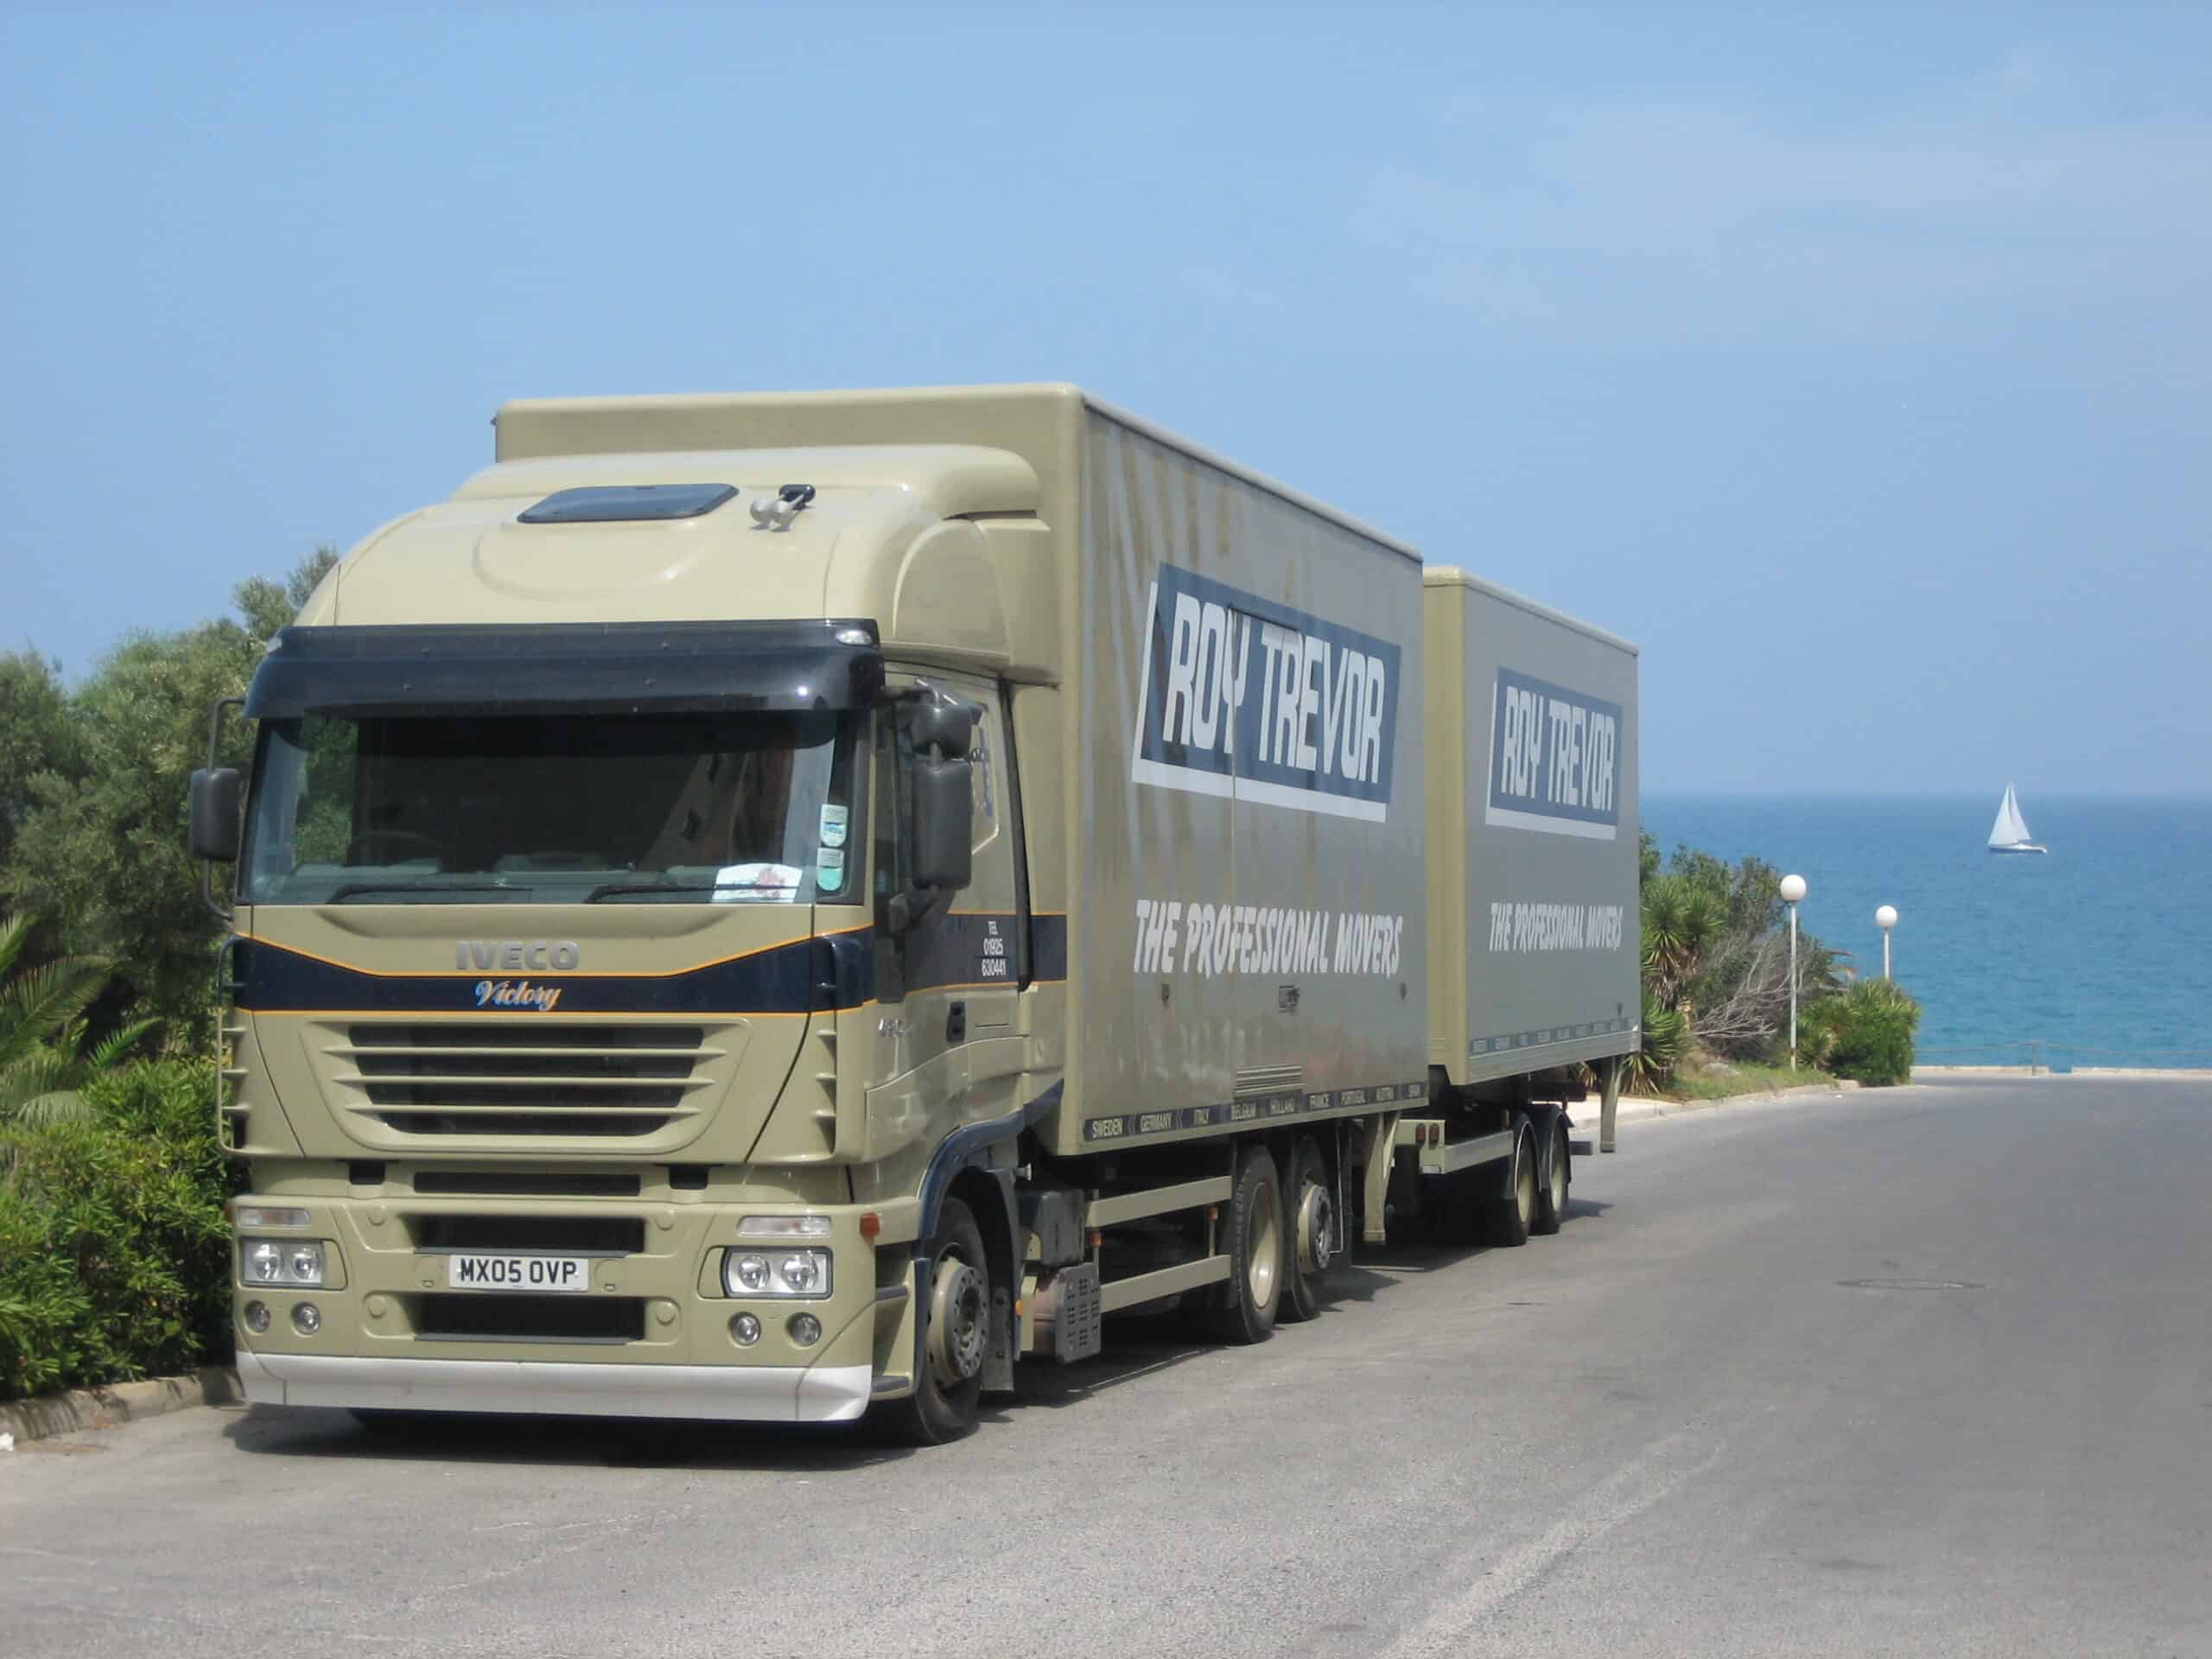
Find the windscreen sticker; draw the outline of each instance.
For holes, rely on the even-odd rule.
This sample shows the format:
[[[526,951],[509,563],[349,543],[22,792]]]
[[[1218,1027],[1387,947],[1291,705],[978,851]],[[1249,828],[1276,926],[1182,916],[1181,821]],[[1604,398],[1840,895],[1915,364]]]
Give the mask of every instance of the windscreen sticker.
[[[1490,780],[1484,821],[1493,825],[1608,841],[1618,838],[1622,709],[1619,705],[1500,667],[1495,682],[1489,747]]]
[[[748,863],[721,868],[716,874],[712,901],[718,904],[759,902],[789,902],[794,900],[804,873],[795,867],[770,863]]]
[[[1138,718],[1131,775],[1136,784],[1381,823],[1388,818],[1398,699],[1400,649],[1388,641],[1165,564],[1148,589]]]
[[[823,848],[841,849],[846,844],[850,809],[842,805],[825,805],[821,808],[819,841]]]

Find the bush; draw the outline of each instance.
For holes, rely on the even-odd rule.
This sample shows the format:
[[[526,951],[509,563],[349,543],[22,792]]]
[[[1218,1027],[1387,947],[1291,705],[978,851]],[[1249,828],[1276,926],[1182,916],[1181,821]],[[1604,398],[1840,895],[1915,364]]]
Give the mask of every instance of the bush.
[[[1666,1085],[1690,1052],[1691,1032],[1688,1021],[1680,1011],[1664,1006],[1648,988],[1642,994],[1640,1049],[1628,1056],[1628,1079],[1634,1091],[1646,1094]]]
[[[1834,1075],[1873,1086],[1895,1085],[1910,1080],[1920,1006],[1890,980],[1860,981],[1844,992],[1817,1002],[1805,1012],[1801,1036],[1801,1055]]]
[[[90,1081],[83,1090],[88,1110],[83,1121],[0,1128],[0,1399],[175,1371],[229,1357],[229,1230],[224,1204],[238,1185],[238,1173],[219,1151],[213,1135],[212,1067],[206,1062],[169,1061],[137,1065]]]

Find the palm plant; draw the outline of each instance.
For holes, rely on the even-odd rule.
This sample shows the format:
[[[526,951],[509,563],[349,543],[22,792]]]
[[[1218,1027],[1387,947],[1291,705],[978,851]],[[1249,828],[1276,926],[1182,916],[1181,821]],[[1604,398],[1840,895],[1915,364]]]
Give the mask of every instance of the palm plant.
[[[1683,1014],[1660,1003],[1648,988],[1642,992],[1642,1021],[1640,1047],[1627,1057],[1629,1081],[1637,1092],[1647,1092],[1667,1084],[1688,1053],[1690,1031]]]
[[[79,1090],[86,1079],[113,1068],[159,1021],[130,1018],[97,1042],[90,1041],[84,1018],[109,981],[111,964],[92,957],[63,957],[17,973],[14,969],[32,933],[33,919],[25,914],[0,915],[0,1122],[53,1122],[80,1118],[87,1112]]]
[[[1642,963],[1644,982],[1662,1007],[1681,1010],[1687,1020],[1694,1018],[1685,1001],[1704,953],[1719,934],[1725,917],[1708,893],[1681,874],[1668,874],[1654,877],[1643,885],[1642,898]]]

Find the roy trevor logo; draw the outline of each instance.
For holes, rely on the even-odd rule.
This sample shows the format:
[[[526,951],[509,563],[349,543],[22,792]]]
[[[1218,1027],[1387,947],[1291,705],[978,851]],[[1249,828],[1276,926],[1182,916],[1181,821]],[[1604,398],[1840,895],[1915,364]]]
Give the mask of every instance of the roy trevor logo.
[[[1494,688],[1490,747],[1490,784],[1484,817],[1490,824],[1607,841],[1618,837],[1621,706],[1500,668]]]
[[[1388,820],[1400,664],[1398,645],[1164,564],[1148,594],[1141,701],[1131,776],[1139,784],[1376,822]]]

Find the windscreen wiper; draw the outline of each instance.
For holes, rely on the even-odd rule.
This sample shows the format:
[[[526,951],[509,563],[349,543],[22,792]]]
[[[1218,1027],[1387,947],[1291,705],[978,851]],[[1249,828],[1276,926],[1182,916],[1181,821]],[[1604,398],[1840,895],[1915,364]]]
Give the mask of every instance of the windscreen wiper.
[[[359,882],[340,886],[320,903],[334,904],[358,894],[394,893],[440,893],[511,892],[518,890],[506,883],[468,884],[450,886],[429,883],[392,883]]]
[[[674,893],[745,890],[733,884],[714,883],[673,884],[634,882],[631,883],[606,883],[594,887],[584,895],[579,902],[592,903],[607,897],[632,893]]]

